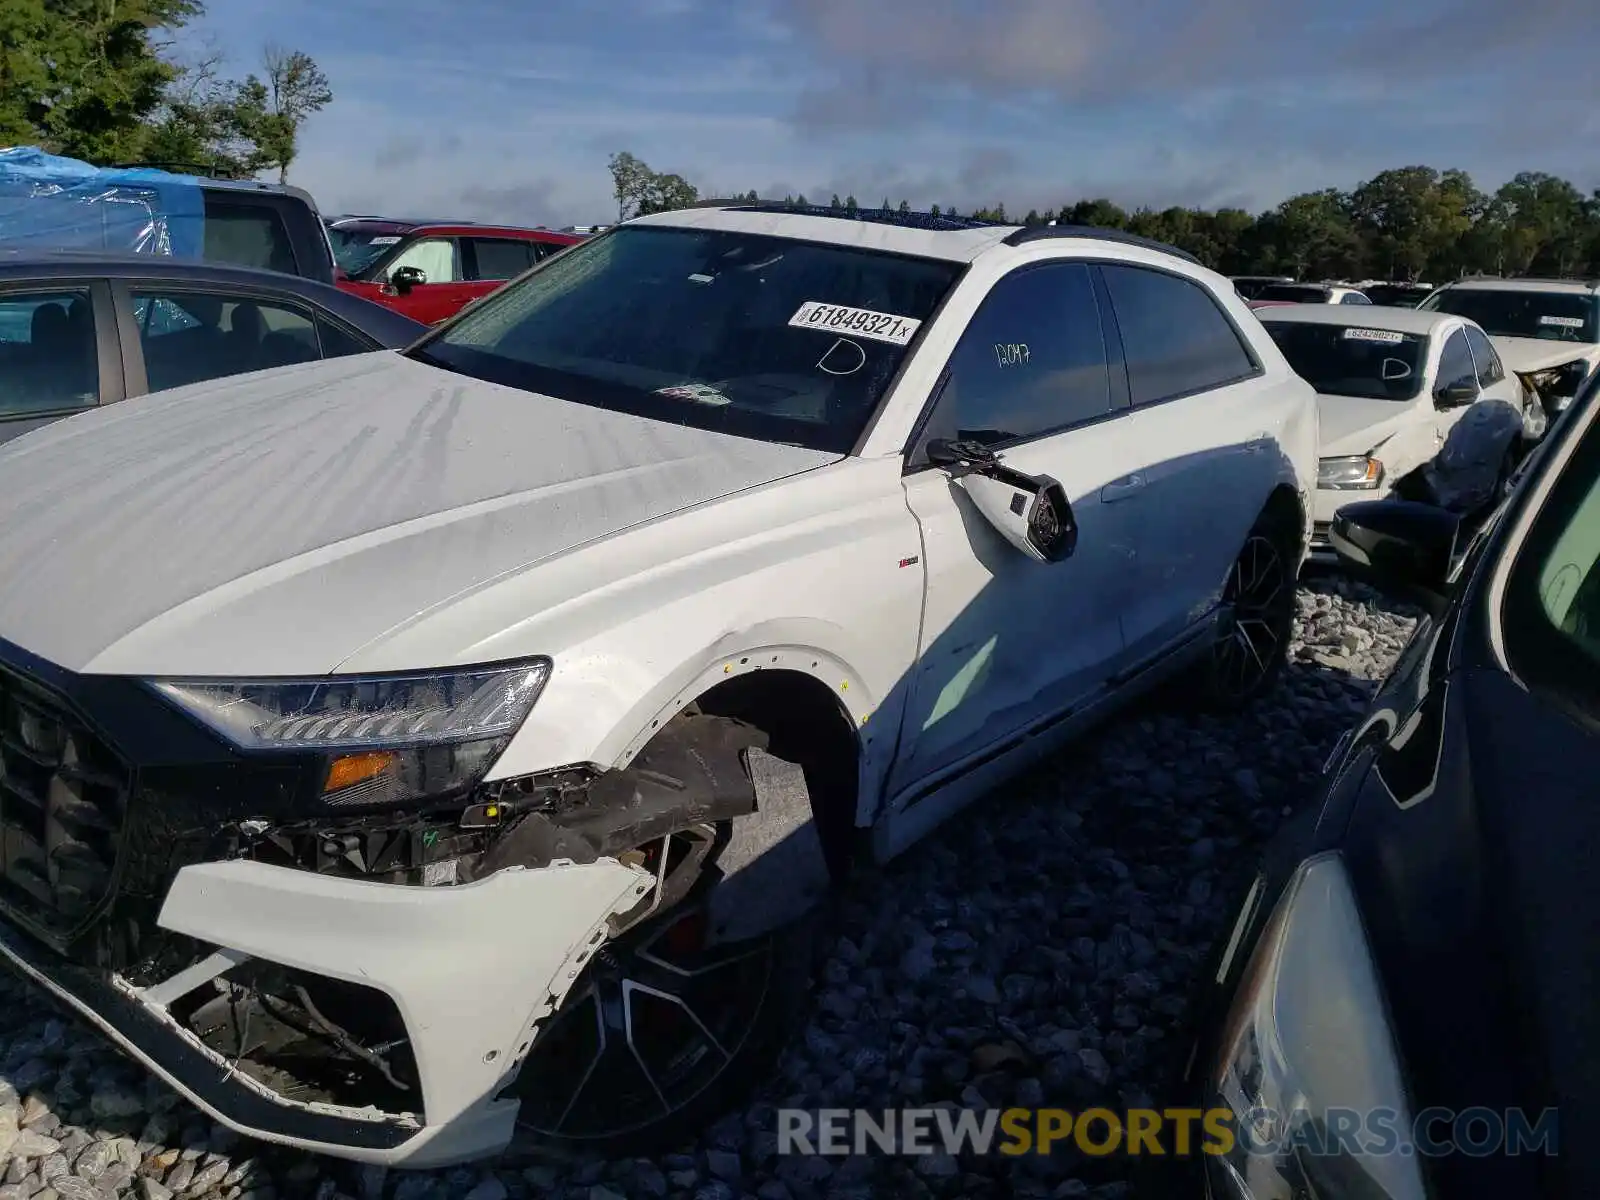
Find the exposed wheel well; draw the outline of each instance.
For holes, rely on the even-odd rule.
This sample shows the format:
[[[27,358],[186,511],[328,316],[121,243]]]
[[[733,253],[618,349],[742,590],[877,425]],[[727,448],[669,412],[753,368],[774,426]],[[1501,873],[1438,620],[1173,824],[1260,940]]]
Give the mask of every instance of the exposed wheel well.
[[[817,828],[831,871],[837,879],[848,870],[856,844],[855,821],[859,789],[859,742],[853,723],[828,686],[802,672],[776,669],[740,676],[718,684],[691,703],[689,710],[733,718],[752,725],[768,734],[771,755],[798,764],[803,769]]]
[[[1290,485],[1280,483],[1271,492],[1257,520],[1258,527],[1263,526],[1294,533],[1297,551],[1304,548],[1299,544],[1305,537],[1306,511],[1300,496]]]
[[[1300,497],[1293,487],[1285,483],[1280,483],[1273,490],[1263,507],[1262,514],[1264,518],[1274,523],[1282,521],[1294,524],[1303,523],[1305,511]]]

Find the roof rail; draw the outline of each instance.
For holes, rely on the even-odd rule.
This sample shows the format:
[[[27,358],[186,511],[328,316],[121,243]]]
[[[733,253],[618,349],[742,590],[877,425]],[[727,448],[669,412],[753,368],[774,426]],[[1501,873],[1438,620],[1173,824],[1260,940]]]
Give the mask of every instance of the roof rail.
[[[778,201],[751,201],[747,199],[699,201],[690,207],[698,208],[725,208],[732,211],[792,214],[851,220],[944,232],[986,228],[1010,228],[1015,222],[1003,222],[974,218],[964,218],[913,210],[903,212],[893,208],[865,207],[849,208]]]
[[[1004,239],[1006,245],[1017,246],[1035,241],[1063,237],[1099,240],[1139,247],[1174,256],[1197,265],[1204,265],[1198,257],[1175,246],[1118,229],[1080,225],[1051,225],[1019,228]]]
[[[193,162],[171,161],[159,161],[157,162],[133,162],[112,164],[106,169],[119,170],[147,169],[219,179],[233,180],[238,178],[237,174],[225,166]]]
[[[1600,277],[1575,275],[1567,276],[1503,275],[1479,272],[1459,275],[1456,282],[1477,280],[1491,281],[1572,284],[1587,287],[1600,287]]]

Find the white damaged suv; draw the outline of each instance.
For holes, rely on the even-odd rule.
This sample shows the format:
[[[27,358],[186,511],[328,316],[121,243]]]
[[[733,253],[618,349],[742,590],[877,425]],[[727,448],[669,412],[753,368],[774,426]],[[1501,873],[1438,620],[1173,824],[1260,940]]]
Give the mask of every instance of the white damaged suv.
[[[980,795],[1145,689],[1168,680],[1223,706],[1257,697],[1282,664],[1318,469],[1316,401],[1227,280],[1175,251],[1114,232],[747,204],[680,211],[628,222],[546,261],[409,348],[248,375],[124,402],[49,426],[0,448],[0,954],[219,1121],[258,1138],[373,1163],[436,1167],[506,1150],[623,1153],[673,1143],[734,1100],[771,1051],[806,983],[820,894],[846,871],[889,859]]]

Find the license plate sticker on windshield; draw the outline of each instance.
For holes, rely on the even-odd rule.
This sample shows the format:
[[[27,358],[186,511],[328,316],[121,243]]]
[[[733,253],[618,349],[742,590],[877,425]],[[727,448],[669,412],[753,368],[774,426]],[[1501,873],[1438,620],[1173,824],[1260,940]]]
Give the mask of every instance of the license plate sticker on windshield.
[[[1553,315],[1540,315],[1539,324],[1545,326],[1555,326],[1565,328],[1582,329],[1585,323],[1583,318]]]
[[[1346,328],[1343,333],[1344,339],[1367,341],[1388,344],[1401,344],[1404,340],[1404,335],[1398,332],[1383,330],[1360,328]]]
[[[381,236],[370,239],[370,244],[374,246],[379,246],[392,245],[397,243],[401,240],[399,236]]]
[[[908,317],[816,301],[806,301],[787,322],[790,326],[856,336],[902,346],[908,344],[921,322]]]

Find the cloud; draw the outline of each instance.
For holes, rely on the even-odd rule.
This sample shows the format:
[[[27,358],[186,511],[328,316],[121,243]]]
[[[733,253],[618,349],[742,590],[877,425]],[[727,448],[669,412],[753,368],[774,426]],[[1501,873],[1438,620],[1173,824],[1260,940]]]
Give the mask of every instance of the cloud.
[[[519,225],[550,224],[552,214],[558,210],[555,200],[559,184],[546,179],[534,179],[515,184],[487,186],[470,184],[459,192],[458,209],[465,219],[496,220]]]
[[[1380,81],[1401,92],[1419,81],[1455,76],[1468,69],[1491,69],[1531,47],[1546,55],[1559,46],[1593,46],[1600,31],[1600,7],[1591,0],[1420,0],[1406,7],[1383,0],[1345,0],[1337,6],[1269,0],[872,0],[781,0],[780,15],[835,71],[842,90],[863,82],[881,91],[889,80],[916,90],[966,85],[991,96],[1042,92],[1080,103],[1122,102],[1223,85],[1357,77]]]
[[[1600,0],[1302,0],[694,0],[547,0],[536,23],[514,0],[459,0],[443,26],[429,0],[280,0],[274,5],[215,5],[203,28],[245,61],[264,40],[290,41],[312,53],[331,75],[337,100],[308,125],[293,176],[331,210],[466,212],[487,219],[582,224],[614,216],[606,158],[626,148],[657,169],[682,173],[707,194],[749,190],[876,202],[1043,209],[1102,194],[1128,206],[1234,204],[1258,211],[1299,190],[1352,186],[1381,169],[1413,163],[1466,168],[1487,188],[1524,169],[1561,173],[1586,189],[1600,183],[1590,52],[1600,41]]]

